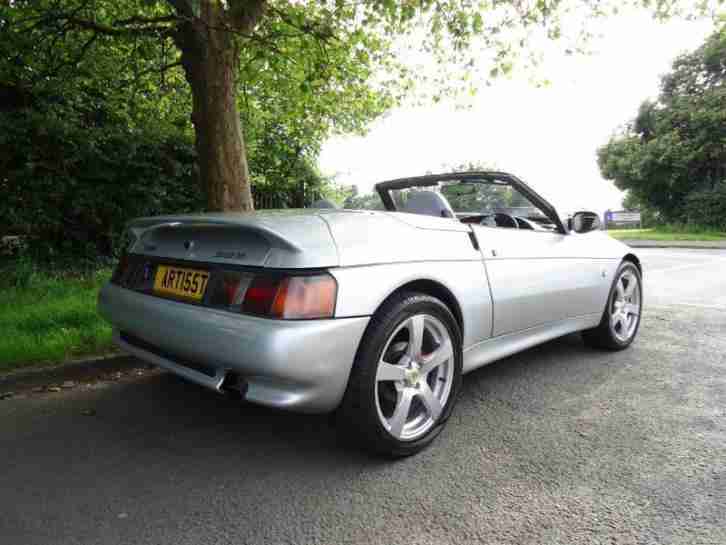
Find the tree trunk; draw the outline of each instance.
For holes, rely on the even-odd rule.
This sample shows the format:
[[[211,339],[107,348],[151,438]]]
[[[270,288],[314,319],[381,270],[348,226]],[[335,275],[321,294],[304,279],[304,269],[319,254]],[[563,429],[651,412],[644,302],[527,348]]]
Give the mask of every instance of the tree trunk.
[[[236,97],[239,56],[239,46],[234,33],[227,30],[224,11],[212,3],[204,2],[199,18],[181,24],[174,38],[182,53],[181,59],[187,80],[191,87],[193,98],[192,120],[196,135],[195,145],[198,157],[201,181],[207,197],[207,207],[209,211],[248,211],[254,208],[251,193],[247,160]]]

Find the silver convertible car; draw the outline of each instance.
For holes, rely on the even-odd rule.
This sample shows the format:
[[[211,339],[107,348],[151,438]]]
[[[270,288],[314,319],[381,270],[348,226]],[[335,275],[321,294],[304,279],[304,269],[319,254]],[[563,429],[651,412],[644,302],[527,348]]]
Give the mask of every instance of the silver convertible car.
[[[333,412],[340,431],[365,448],[392,456],[412,455],[431,443],[445,425],[459,394],[463,374],[537,344],[580,330],[587,345],[616,351],[628,347],[638,332],[642,302],[641,264],[629,248],[599,231],[598,215],[580,211],[566,219],[532,189],[510,173],[482,171],[407,178],[377,184],[382,211],[314,209],[153,217],[133,220],[128,224],[129,244],[112,277],[99,294],[99,311],[113,325],[115,341],[123,350],[210,389],[265,406],[311,413]]]

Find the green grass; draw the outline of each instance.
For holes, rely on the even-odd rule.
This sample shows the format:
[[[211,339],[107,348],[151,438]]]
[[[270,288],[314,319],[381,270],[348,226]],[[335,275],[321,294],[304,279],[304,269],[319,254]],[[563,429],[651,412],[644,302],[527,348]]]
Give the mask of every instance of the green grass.
[[[70,275],[39,273],[27,266],[16,268],[9,273],[0,289],[0,372],[26,367],[56,363],[74,357],[111,351],[111,329],[96,312],[96,299],[99,288],[110,276],[110,271],[106,270],[90,273]]]
[[[614,238],[622,240],[644,240],[667,241],[719,241],[726,240],[726,232],[706,229],[698,227],[671,225],[666,225],[648,229],[632,229],[608,230],[607,233]]]

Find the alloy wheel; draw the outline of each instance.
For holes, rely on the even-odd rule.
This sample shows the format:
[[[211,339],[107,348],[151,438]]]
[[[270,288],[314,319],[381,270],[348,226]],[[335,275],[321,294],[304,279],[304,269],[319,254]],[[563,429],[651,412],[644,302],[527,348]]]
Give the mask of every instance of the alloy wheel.
[[[627,342],[635,333],[640,318],[641,304],[641,289],[637,276],[631,271],[625,270],[622,275],[618,278],[613,296],[610,312],[610,327],[613,334],[620,342]]]
[[[417,314],[406,319],[396,328],[387,341],[377,368],[375,393],[378,415],[382,425],[394,438],[401,440],[414,440],[426,434],[436,422],[447,403],[451,392],[454,375],[454,350],[451,336],[440,319],[428,314]]]

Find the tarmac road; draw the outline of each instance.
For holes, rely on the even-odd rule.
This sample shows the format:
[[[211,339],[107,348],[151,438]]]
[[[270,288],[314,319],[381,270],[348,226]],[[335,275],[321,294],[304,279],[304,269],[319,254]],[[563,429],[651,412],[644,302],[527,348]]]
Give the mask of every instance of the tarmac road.
[[[377,460],[339,446],[326,418],[292,415],[237,404],[166,374],[156,372],[53,393],[33,394],[0,401],[0,544],[213,544],[222,543],[429,544],[497,543],[516,544],[583,543],[726,544],[726,251],[639,249],[645,269],[646,305],[639,338],[630,349],[616,354],[585,349],[577,334],[552,342],[471,373],[465,379],[464,391],[450,423],[433,447],[415,457],[395,462]]]

